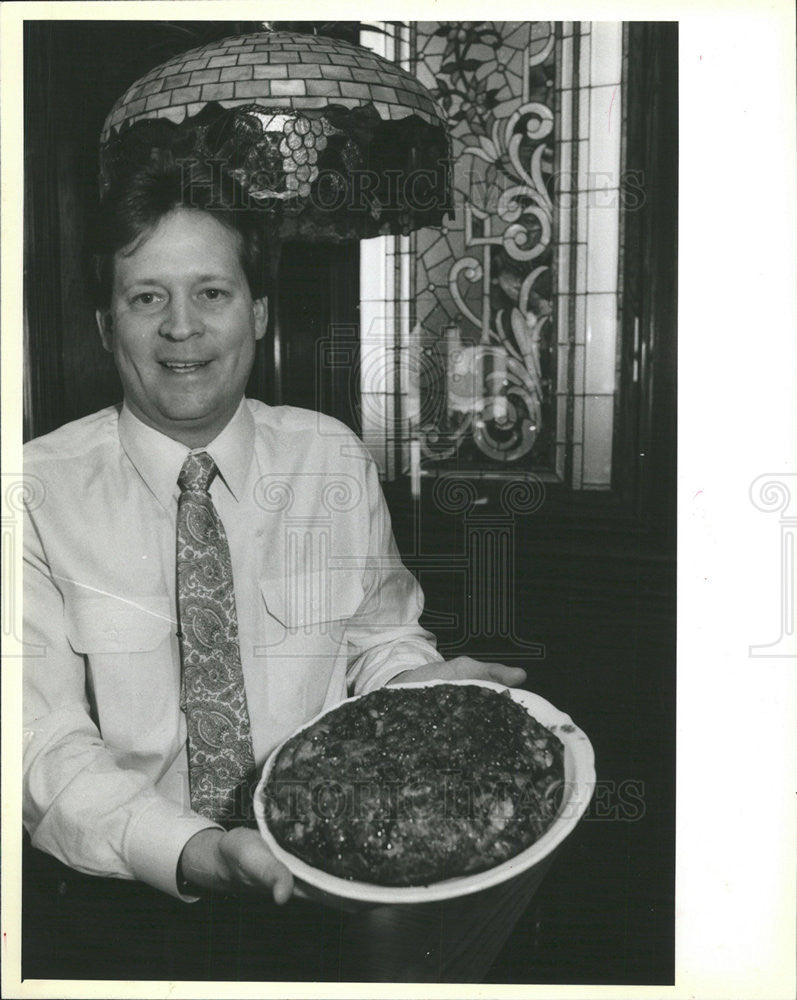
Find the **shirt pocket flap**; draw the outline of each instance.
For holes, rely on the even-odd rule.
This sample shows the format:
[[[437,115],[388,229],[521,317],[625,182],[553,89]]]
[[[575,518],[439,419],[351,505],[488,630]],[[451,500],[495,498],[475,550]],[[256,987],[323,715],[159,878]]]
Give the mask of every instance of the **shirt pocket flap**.
[[[66,601],[65,609],[65,624],[67,637],[73,649],[78,653],[103,654],[144,652],[154,650],[163,642],[174,624],[170,615],[167,601],[162,597],[142,597],[125,599],[105,596],[101,597],[82,597]]]
[[[262,578],[260,582],[261,593],[269,613],[287,628],[299,628],[349,618],[354,615],[363,599],[364,591],[359,575],[347,572],[317,570],[279,578]]]

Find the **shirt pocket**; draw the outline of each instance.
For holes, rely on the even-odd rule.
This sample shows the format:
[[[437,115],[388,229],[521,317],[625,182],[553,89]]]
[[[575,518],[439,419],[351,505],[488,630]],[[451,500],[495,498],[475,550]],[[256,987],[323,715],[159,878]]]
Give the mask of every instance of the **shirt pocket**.
[[[363,599],[364,590],[359,576],[355,573],[319,570],[305,572],[279,578],[261,578],[260,583],[261,594],[269,614],[282,628],[286,636],[315,635],[341,638],[345,628],[346,621],[354,615]]]
[[[365,595],[359,574],[342,571],[311,571],[278,578],[260,577],[260,587],[265,609],[265,627],[266,645],[260,649],[269,667],[266,684],[269,724],[275,738],[284,738],[297,726],[319,712],[332,688],[337,692],[336,702],[345,696],[347,656],[346,629],[350,618],[355,615]]]
[[[176,739],[179,716],[179,658],[168,598],[164,595],[145,595],[120,598],[109,596],[67,597],[65,604],[65,629],[69,643],[76,652],[84,657],[86,665],[86,689],[92,713],[105,743],[118,753],[129,754],[131,762],[141,755],[163,755]]]
[[[75,598],[65,603],[65,620],[67,637],[74,651],[86,655],[122,655],[152,651],[162,644],[173,626],[167,599],[163,597],[118,598],[104,596]]]

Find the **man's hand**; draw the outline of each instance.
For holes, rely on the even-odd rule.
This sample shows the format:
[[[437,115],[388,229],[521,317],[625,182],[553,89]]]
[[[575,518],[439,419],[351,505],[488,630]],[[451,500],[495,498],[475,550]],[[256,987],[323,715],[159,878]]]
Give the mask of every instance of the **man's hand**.
[[[400,674],[390,680],[387,685],[404,682],[432,680],[482,680],[491,681],[512,687],[519,686],[526,680],[526,674],[523,669],[490,662],[481,662],[467,656],[460,656],[448,661],[436,661]]]
[[[187,842],[181,854],[179,868],[183,878],[199,889],[212,889],[223,892],[241,893],[245,892],[272,893],[275,903],[282,905],[290,899],[294,886],[291,872],[274,857],[256,829],[238,828],[228,831],[209,829],[200,831]]]

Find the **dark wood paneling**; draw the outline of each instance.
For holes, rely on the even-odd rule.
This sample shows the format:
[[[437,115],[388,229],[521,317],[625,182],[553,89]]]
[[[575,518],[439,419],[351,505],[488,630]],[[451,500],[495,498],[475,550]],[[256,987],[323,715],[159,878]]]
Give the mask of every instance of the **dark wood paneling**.
[[[358,433],[360,429],[359,342],[359,248],[357,244],[321,245],[290,244],[283,246],[276,299],[277,329],[269,334],[279,336],[281,363],[281,402],[320,411],[338,417]]]
[[[623,187],[625,252],[622,345],[616,476],[619,492],[653,533],[666,544],[675,544],[675,486],[677,423],[677,234],[678,138],[678,24],[634,22],[627,25],[628,45],[625,182]],[[639,336],[635,351],[635,326]]]

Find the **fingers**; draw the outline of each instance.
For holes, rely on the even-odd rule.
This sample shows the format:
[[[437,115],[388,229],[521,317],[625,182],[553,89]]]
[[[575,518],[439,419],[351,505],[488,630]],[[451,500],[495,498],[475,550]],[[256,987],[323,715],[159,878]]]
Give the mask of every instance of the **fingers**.
[[[390,682],[437,680],[488,680],[511,687],[521,686],[526,680],[526,673],[523,669],[496,663],[479,661],[467,656],[460,656],[448,661],[436,661],[399,675]]]
[[[522,685],[526,679],[526,672],[520,668],[507,666],[499,663],[479,661],[467,656],[462,656],[449,661],[446,665],[452,678],[463,680],[469,679],[480,680],[486,680],[512,687]]]
[[[289,870],[282,864],[274,859],[274,863],[277,867],[277,871],[273,872],[272,894],[275,902],[279,905],[283,905],[288,902],[293,894],[294,885],[293,878]]]
[[[489,670],[489,679],[507,686],[514,687],[522,685],[525,681],[527,676],[525,671],[521,668],[507,666],[500,664],[488,664]]]
[[[275,903],[282,905],[288,901],[293,893],[293,878],[287,867],[277,860],[270,851],[256,830],[239,829],[228,832],[222,839],[219,846],[227,864],[230,875],[230,881],[242,887],[259,891],[266,889],[271,890]]]

